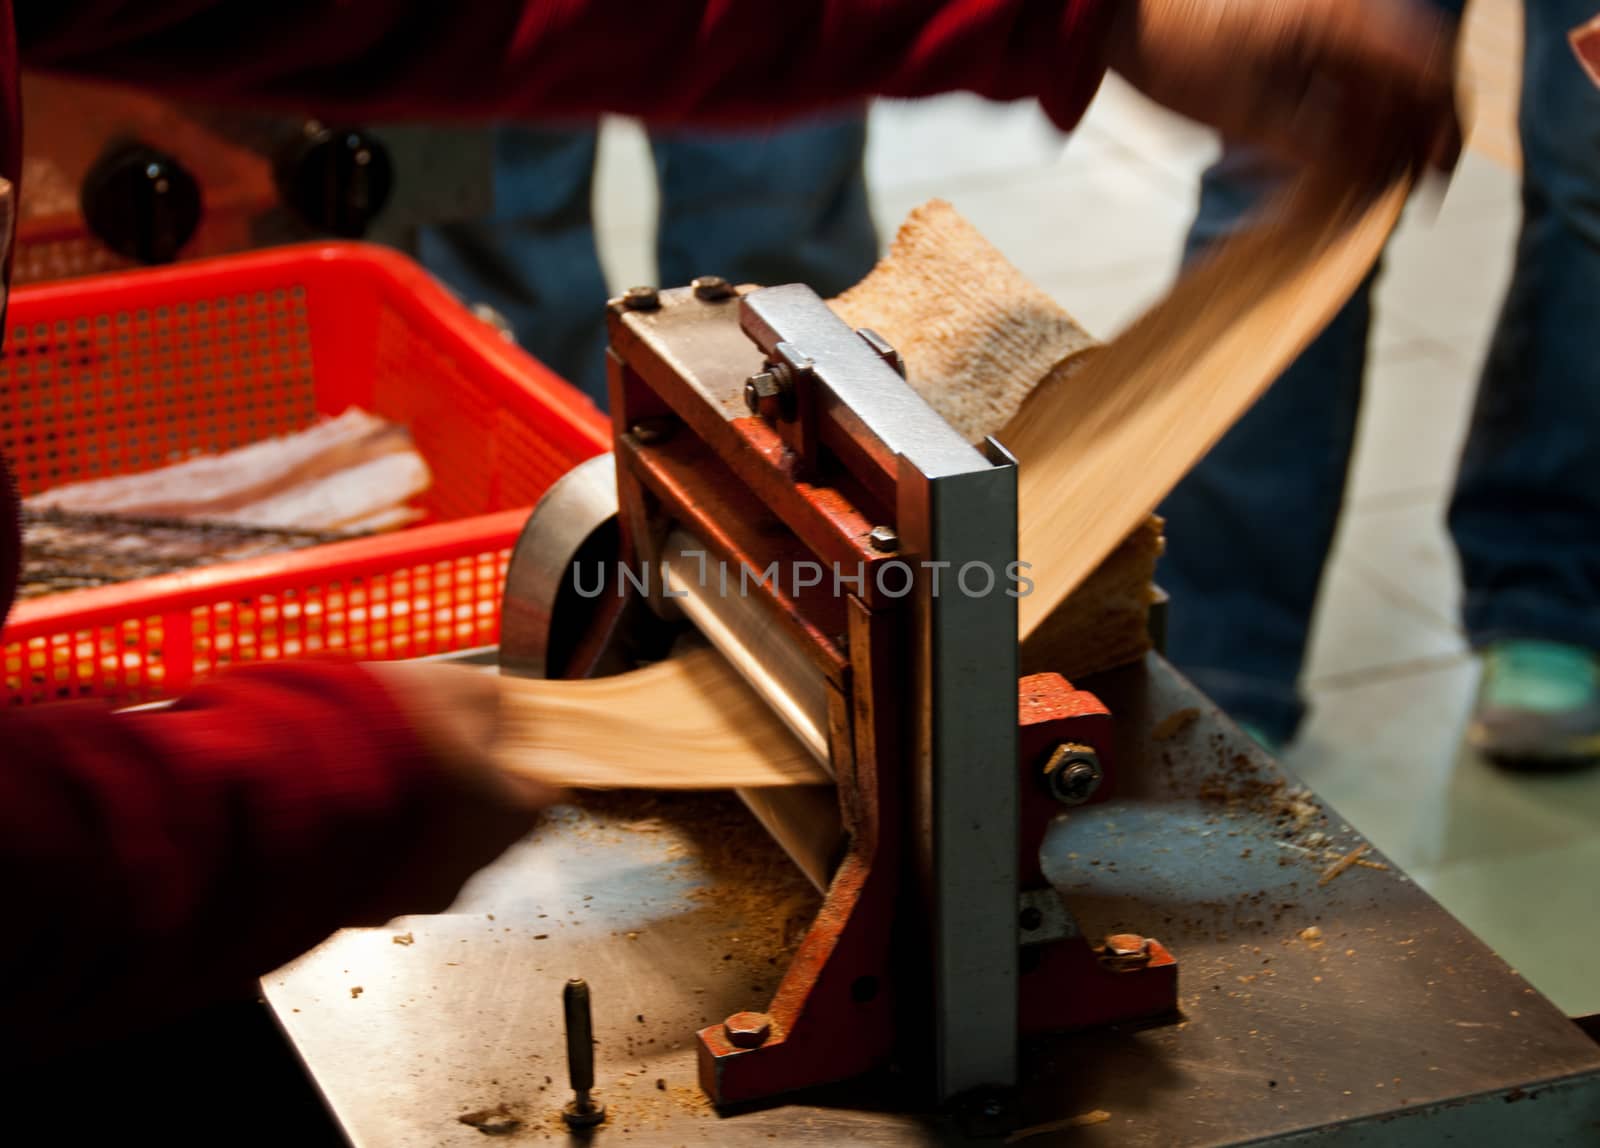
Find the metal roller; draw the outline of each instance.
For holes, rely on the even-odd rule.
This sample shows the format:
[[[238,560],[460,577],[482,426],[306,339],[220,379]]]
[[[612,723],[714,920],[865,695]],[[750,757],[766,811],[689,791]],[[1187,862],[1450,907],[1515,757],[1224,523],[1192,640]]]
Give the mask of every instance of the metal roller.
[[[571,571],[574,563],[614,563],[617,559],[617,490],[613,455],[605,454],[577,466],[549,489],[526,524],[509,564],[503,610],[500,670],[512,676],[546,678],[566,664],[566,656],[593,617],[592,601],[575,592]],[[671,531],[662,552],[662,582],[686,618],[721,653],[824,767],[832,773],[825,678],[781,632],[752,598],[722,593],[716,579],[700,579],[701,557],[715,559],[686,532]],[[843,834],[835,791],[827,786],[737,791],[754,815],[819,889],[825,888],[842,853]]]
[[[720,578],[710,573],[716,556],[685,532],[676,528],[669,534],[661,551],[662,579],[666,593],[676,598],[676,606],[759,694],[822,765],[833,773],[828,738],[828,708],[825,679],[814,663],[783,634],[775,620],[754,597],[723,591]]]

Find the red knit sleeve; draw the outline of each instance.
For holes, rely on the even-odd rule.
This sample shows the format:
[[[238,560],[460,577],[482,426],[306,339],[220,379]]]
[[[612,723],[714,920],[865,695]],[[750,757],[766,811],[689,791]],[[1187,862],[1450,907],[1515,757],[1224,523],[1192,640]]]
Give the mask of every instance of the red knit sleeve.
[[[880,95],[905,97],[962,89],[999,99],[1037,96],[1057,124],[1068,128],[1080,117],[1104,72],[1103,24],[1115,0],[479,0],[464,5],[383,0],[310,0],[248,5],[202,0],[58,0],[25,6],[18,14],[22,61],[29,66],[136,82],[199,98],[266,102],[352,116],[493,115],[548,119],[615,111],[661,121],[733,122],[771,119]]]
[[[116,716],[99,705],[77,704],[0,712],[0,888],[7,890],[9,927],[0,950],[0,1032],[8,1033],[9,1052],[41,1055],[86,1036],[109,1033],[245,988],[258,976],[308,948],[341,925],[371,922],[397,867],[405,866],[426,836],[435,771],[386,691],[360,667],[345,665],[296,665],[242,670],[200,687],[171,711]]]

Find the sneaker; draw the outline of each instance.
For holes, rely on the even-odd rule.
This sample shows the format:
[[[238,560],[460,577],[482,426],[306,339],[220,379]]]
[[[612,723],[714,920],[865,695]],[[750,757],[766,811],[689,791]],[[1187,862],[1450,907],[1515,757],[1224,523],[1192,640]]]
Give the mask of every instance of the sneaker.
[[[1515,769],[1565,769],[1600,763],[1600,655],[1579,646],[1533,639],[1495,642],[1484,649],[1484,668],[1476,706],[1467,734],[1468,744],[1498,764]]]
[[[1282,748],[1282,743],[1255,723],[1244,719],[1235,719],[1236,723],[1240,729],[1248,735],[1263,749],[1270,754],[1276,755]]]

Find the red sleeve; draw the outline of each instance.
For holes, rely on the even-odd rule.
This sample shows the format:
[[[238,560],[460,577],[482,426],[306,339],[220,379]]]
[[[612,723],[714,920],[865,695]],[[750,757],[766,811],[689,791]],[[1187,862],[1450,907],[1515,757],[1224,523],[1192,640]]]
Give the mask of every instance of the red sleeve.
[[[239,991],[343,925],[378,922],[388,915],[386,886],[424,843],[435,771],[385,690],[365,671],[350,665],[281,665],[243,670],[200,687],[170,711],[117,715],[93,703],[0,711],[0,878],[9,922],[0,951],[0,1057],[42,1055]]]
[[[1055,122],[1068,128],[1079,119],[1103,74],[1103,22],[1118,0],[474,0],[459,4],[402,0],[287,0],[281,3],[225,4],[212,0],[56,0],[19,6],[17,31],[24,65],[135,82],[194,97],[272,103],[367,118],[455,115],[558,118],[614,111],[660,121],[744,121],[765,119],[878,96],[914,96],[965,89],[999,100],[1037,95]]]

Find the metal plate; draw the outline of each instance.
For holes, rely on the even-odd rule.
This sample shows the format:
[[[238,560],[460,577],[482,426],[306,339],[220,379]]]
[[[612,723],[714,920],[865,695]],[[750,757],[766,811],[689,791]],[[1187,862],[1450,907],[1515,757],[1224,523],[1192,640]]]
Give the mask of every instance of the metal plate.
[[[1154,656],[1145,665],[1089,683],[1119,715],[1123,790],[1113,802],[1076,811],[1047,843],[1051,871],[1087,934],[1141,929],[1167,943],[1181,960],[1182,1023],[1059,1037],[1024,1049],[1025,1090],[992,1121],[1001,1130],[1078,1117],[1078,1125],[1026,1137],[1021,1143],[1158,1148],[1270,1142],[1326,1145],[1591,1145],[1600,1141],[1600,1049],[1400,872],[1355,866],[1322,885],[1327,850],[1346,854],[1360,839],[1315,805],[1302,824],[1291,784],[1166,665]],[[483,1133],[458,1118],[501,1108],[520,1122],[511,1142],[569,1142],[554,1114],[565,1097],[559,1018],[562,981],[580,974],[594,985],[600,1090],[613,1117],[585,1143],[645,1145],[786,1143],[916,1145],[962,1142],[967,1125],[897,1104],[893,1079],[865,1082],[796,1104],[719,1117],[696,1097],[693,1030],[738,1009],[760,1005],[778,972],[746,934],[740,914],[795,886],[773,879],[776,848],[752,838],[727,841],[729,797],[666,801],[641,826],[608,807],[564,814],[473,881],[452,913],[342,934],[263,982],[267,998],[346,1133],[356,1145],[482,1145]],[[1193,720],[1161,742],[1151,732],[1164,717],[1193,708]]]

